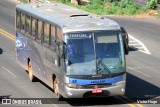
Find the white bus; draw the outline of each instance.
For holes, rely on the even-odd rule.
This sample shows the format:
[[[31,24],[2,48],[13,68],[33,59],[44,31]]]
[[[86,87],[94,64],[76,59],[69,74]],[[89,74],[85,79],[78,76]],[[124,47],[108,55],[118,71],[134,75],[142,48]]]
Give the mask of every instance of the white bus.
[[[29,75],[29,79],[33,82],[36,77],[42,81],[52,88],[53,88],[58,99],[65,98],[73,98],[96,97],[105,97],[119,95],[124,95],[125,91],[126,71],[125,57],[122,37],[121,28],[115,21],[86,12],[63,4],[55,3],[32,3],[34,4],[16,5],[16,53],[17,59],[20,64],[24,69],[28,71]]]

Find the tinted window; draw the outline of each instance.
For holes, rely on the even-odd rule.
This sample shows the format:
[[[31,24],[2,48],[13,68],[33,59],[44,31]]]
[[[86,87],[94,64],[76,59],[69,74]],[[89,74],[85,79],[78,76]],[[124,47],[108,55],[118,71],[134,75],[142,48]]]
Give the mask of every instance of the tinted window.
[[[62,40],[62,36],[61,31],[58,27],[57,30],[57,42],[61,42]]]
[[[49,39],[50,33],[49,35],[50,25],[47,23],[45,23],[44,26],[44,42],[48,44],[49,44]]]
[[[16,26],[19,30],[20,28],[20,13],[17,9],[16,14]]]
[[[31,17],[28,15],[26,15],[25,28],[27,33],[30,33],[31,23]]]
[[[56,31],[56,27],[55,26],[51,26],[51,43],[53,47],[55,39]]]
[[[42,23],[44,23],[40,20],[38,20],[38,39],[41,40],[42,30]]]
[[[36,19],[34,18],[32,18],[32,35],[35,35],[36,29]]]
[[[25,29],[25,14],[23,13],[21,13],[21,30],[24,31]]]

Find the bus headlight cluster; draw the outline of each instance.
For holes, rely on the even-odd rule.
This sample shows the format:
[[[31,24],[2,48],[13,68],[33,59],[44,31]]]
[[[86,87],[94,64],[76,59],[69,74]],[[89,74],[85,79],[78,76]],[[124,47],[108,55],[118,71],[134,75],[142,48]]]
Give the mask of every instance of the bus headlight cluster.
[[[113,84],[112,85],[112,86],[116,86],[125,84],[125,81],[121,81],[117,82]]]
[[[74,84],[72,84],[66,83],[66,86],[70,88],[81,88],[81,86]]]

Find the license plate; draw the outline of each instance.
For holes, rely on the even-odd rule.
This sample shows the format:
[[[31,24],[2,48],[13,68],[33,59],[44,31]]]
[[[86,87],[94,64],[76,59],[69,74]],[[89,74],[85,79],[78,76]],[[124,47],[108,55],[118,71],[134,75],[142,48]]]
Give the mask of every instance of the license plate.
[[[91,91],[93,92],[91,93],[102,93],[102,89],[95,89]]]

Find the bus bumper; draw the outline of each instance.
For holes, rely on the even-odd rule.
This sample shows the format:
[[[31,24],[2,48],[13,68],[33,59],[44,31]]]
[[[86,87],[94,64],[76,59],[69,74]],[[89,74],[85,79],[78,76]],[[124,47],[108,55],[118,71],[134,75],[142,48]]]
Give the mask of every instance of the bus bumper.
[[[120,95],[124,95],[125,91],[125,84],[121,84],[123,85],[114,86],[105,88],[100,88],[102,89],[102,93],[93,93],[91,92],[95,89],[78,89],[70,88],[66,86],[65,85],[65,90],[66,90],[64,94],[63,92],[63,96],[66,98],[78,98],[93,97],[106,97]]]

